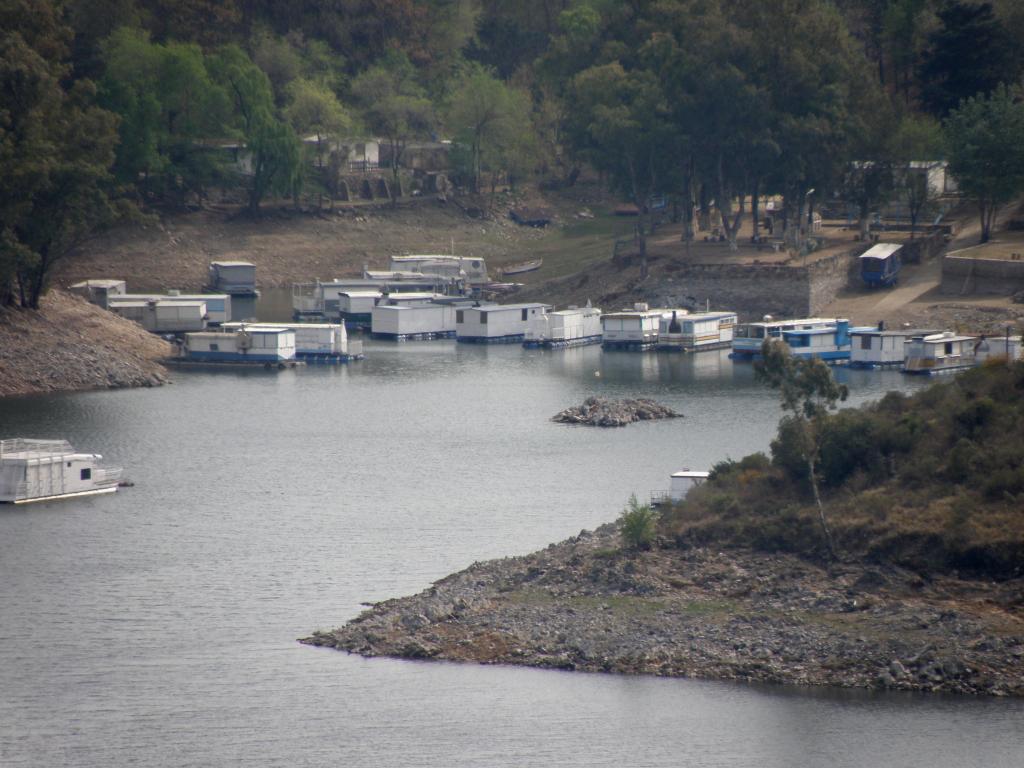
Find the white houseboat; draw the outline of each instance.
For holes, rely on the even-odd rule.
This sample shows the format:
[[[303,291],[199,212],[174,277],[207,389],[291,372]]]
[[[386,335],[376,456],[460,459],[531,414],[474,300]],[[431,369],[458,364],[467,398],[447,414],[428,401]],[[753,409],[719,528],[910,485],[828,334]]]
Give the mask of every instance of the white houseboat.
[[[456,256],[452,255],[429,255],[418,255],[390,256],[389,269],[395,271],[410,271],[452,279],[463,279],[471,285],[477,285],[489,282],[489,277],[485,260],[481,258]]]
[[[810,318],[779,320],[774,320],[769,315],[762,321],[739,324],[735,327],[730,356],[737,359],[754,359],[760,356],[762,345],[767,338],[781,338],[784,331],[797,330],[809,330],[819,328],[825,328],[836,323],[836,319],[816,318]]]
[[[205,301],[138,300],[124,297],[115,297],[108,300],[108,310],[120,316],[138,323],[146,330],[153,333],[180,333],[204,330],[207,326],[208,310]]]
[[[81,296],[88,301],[107,310],[109,299],[115,297],[124,295],[127,291],[126,282],[122,280],[108,279],[90,279],[68,286],[71,292]]]
[[[1024,350],[1021,336],[994,336],[986,337],[982,336],[975,348],[975,353],[979,363],[992,359],[1000,359],[1014,361],[1024,360]]]
[[[523,341],[527,329],[532,319],[546,313],[549,307],[540,303],[522,303],[505,305],[498,304],[467,307],[456,310],[456,340],[465,343],[517,343]]]
[[[339,323],[277,323],[234,322],[223,325],[223,330],[231,332],[249,331],[263,329],[284,329],[292,331],[295,335],[295,358],[308,362],[335,363],[363,359],[364,355],[362,341],[349,339],[344,325]]]
[[[687,309],[650,309],[647,304],[637,303],[632,310],[625,310],[603,314],[601,320],[603,337],[602,346],[607,349],[646,350],[656,348],[659,338],[659,329],[662,318],[670,318],[674,313],[678,316],[687,315]]]
[[[707,480],[710,474],[708,471],[697,471],[686,468],[670,475],[670,487],[666,490],[652,492],[651,497],[652,506],[658,506],[676,503],[685,499],[692,489],[701,485]]]
[[[834,324],[822,328],[802,329],[783,331],[782,338],[794,356],[799,357],[818,358],[830,363],[846,362],[850,359],[852,347],[851,332],[857,330],[867,330],[860,328],[850,328],[848,319],[837,319]]]
[[[355,292],[369,292],[382,296],[386,293],[393,296],[410,292],[436,294],[448,287],[443,280],[434,277],[422,276],[401,280],[362,278],[339,279],[328,282],[298,283],[292,285],[292,297],[293,317],[297,320],[309,318],[339,320],[340,294]]]
[[[117,490],[122,474],[122,468],[98,466],[101,455],[76,452],[68,442],[63,440],[9,439],[0,441],[0,502],[15,504],[113,492]]]
[[[237,363],[251,363],[274,365],[294,362],[296,358],[295,332],[290,329],[278,326],[247,327],[243,330],[227,331],[211,331],[185,334],[184,360],[191,362]]]
[[[877,328],[855,328],[850,331],[851,345],[850,366],[854,368],[869,368],[902,367],[906,356],[906,342],[915,335],[925,335],[935,333],[935,330],[908,329],[886,330],[881,322]]]
[[[960,370],[973,367],[979,363],[976,353],[976,348],[979,344],[979,339],[973,336],[959,335],[951,331],[915,336],[906,343],[906,355],[903,369],[905,373],[926,375]]]
[[[227,294],[183,294],[176,290],[172,290],[165,294],[124,294],[110,298],[111,310],[116,303],[128,301],[196,302],[203,302],[206,306],[206,320],[208,325],[218,325],[231,321],[231,297]]]
[[[657,347],[659,350],[692,352],[731,347],[738,316],[733,312],[710,312],[692,313],[681,316],[676,311],[667,317],[663,316],[659,322],[659,334]]]
[[[571,308],[537,315],[532,318],[525,332],[523,346],[529,348],[557,348],[579,346],[601,343],[602,338],[601,315],[600,309],[591,307]]]
[[[258,296],[259,293],[256,288],[255,267],[252,263],[241,261],[215,261],[210,263],[208,270],[208,282],[207,287],[210,291],[240,296]]]

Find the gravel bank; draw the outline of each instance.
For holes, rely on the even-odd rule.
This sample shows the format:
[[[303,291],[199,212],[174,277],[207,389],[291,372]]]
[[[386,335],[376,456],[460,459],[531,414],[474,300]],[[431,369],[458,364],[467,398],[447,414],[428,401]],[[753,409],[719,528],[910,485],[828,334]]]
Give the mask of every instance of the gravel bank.
[[[829,569],[789,556],[706,550],[657,549],[641,553],[623,552],[615,526],[608,525],[527,556],[477,563],[438,582],[419,595],[379,603],[340,629],[316,633],[300,642],[364,655],[521,665],[585,671],[994,695],[1024,695],[1024,579],[1000,584],[951,578],[925,579],[901,568],[837,565]]]
[[[166,370],[156,361],[170,355],[171,347],[167,342],[147,332],[135,323],[118,317],[79,298],[54,289],[43,299],[39,311],[0,307],[0,397],[61,391],[160,385],[167,381]]]

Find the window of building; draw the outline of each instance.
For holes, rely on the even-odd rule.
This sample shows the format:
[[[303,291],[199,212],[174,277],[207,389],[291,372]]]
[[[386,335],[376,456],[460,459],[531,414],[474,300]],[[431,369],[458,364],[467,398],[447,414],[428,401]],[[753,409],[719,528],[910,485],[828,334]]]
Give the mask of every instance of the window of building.
[[[210,346],[210,351],[219,351],[219,347],[218,343],[211,343]]]
[[[488,324],[488,313],[486,312],[481,312],[480,315],[480,323],[483,324]]]
[[[87,480],[91,479],[91,468],[83,468],[80,472],[80,480]]]
[[[861,344],[860,347],[865,350],[869,350],[872,348],[871,337],[866,335],[860,337]]]
[[[456,320],[457,324],[464,324],[464,310],[456,310]]]
[[[524,307],[521,312],[521,320],[525,322],[528,318],[528,310]]]
[[[953,355],[953,342],[946,342],[944,345],[944,353],[947,355]]]

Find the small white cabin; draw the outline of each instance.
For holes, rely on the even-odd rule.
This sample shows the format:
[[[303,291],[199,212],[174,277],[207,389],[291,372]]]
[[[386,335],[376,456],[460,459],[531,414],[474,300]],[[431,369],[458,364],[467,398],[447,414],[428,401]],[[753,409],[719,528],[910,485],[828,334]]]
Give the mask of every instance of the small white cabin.
[[[124,294],[110,299],[111,303],[127,301],[195,302],[203,302],[206,307],[206,322],[210,325],[218,325],[231,321],[231,297],[227,294],[183,294],[176,290],[172,290],[165,294]]]
[[[906,355],[906,343],[911,337],[933,334],[935,330],[909,329],[886,330],[883,326],[878,328],[857,328],[850,331],[851,343],[850,367],[858,368],[899,367],[903,365]]]
[[[0,441],[0,501],[14,504],[112,492],[116,491],[122,475],[122,468],[97,466],[102,455],[76,452],[66,440],[9,439]]]
[[[669,496],[672,501],[679,501],[685,498],[688,493],[694,488],[704,483],[708,478],[710,473],[707,471],[696,471],[686,469],[673,473],[670,478],[670,483]]]
[[[658,344],[660,323],[663,317],[680,316],[688,314],[686,309],[649,309],[645,303],[634,304],[634,309],[602,314],[601,319],[603,338],[602,345],[606,348],[640,349],[641,350],[654,348]]]
[[[546,313],[549,307],[540,303],[519,303],[521,304],[475,306],[456,309],[456,337],[459,342],[474,343],[514,343],[522,341],[532,319]]]
[[[211,362],[281,363],[294,360],[296,355],[295,331],[278,326],[261,326],[256,328],[247,327],[243,330],[231,331],[212,331],[186,334],[184,350],[185,358],[190,361]]]
[[[698,351],[723,348],[731,346],[735,327],[738,319],[736,313],[727,311],[694,313],[679,316],[676,310],[670,316],[662,316],[659,322],[659,331],[658,348],[671,351]]]
[[[909,374],[931,374],[958,370],[973,367],[979,362],[975,354],[975,348],[978,343],[978,337],[959,335],[947,330],[946,332],[912,337],[906,344],[906,354],[903,371]]]
[[[583,307],[549,312],[532,317],[525,332],[523,346],[530,348],[555,348],[586,345],[600,343],[602,339],[601,310],[593,307]]]
[[[208,286],[211,291],[243,296],[252,296],[257,294],[255,279],[255,267],[252,263],[241,261],[215,261],[210,263],[208,270]]]
[[[204,330],[207,325],[207,305],[202,301],[137,300],[129,298],[116,297],[109,300],[108,309],[115,314],[138,323],[146,330],[155,333],[179,333]]]

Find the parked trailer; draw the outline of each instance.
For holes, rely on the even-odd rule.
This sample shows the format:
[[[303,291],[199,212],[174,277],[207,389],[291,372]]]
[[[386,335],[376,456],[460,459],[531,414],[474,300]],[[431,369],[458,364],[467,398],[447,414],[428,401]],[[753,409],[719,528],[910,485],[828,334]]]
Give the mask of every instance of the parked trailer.
[[[524,336],[523,346],[527,348],[559,348],[598,344],[602,342],[601,309],[590,307],[578,308],[572,307],[565,310],[550,312],[534,316],[530,321]]]
[[[549,307],[540,303],[519,303],[521,304],[475,306],[456,310],[456,333],[457,341],[465,343],[519,343],[523,340],[531,319],[546,313]]]
[[[861,276],[866,285],[871,288],[892,286],[898,282],[898,277],[901,267],[901,256],[902,244],[880,243],[873,246],[859,257]]]

